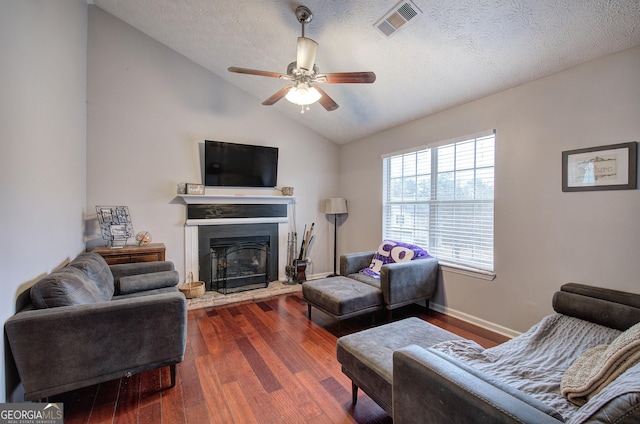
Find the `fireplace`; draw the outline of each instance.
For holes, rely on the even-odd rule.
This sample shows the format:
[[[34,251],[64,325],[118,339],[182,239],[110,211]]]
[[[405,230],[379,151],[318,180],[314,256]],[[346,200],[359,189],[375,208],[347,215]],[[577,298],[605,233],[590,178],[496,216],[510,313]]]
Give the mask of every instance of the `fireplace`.
[[[259,224],[203,225],[198,230],[199,270],[199,279],[205,282],[207,290],[216,291],[225,294],[241,291],[267,287],[269,282],[278,280],[278,224],[261,223]]]
[[[240,195],[207,194],[203,195],[179,195],[186,205],[185,240],[185,263],[184,276],[192,272],[196,280],[206,281],[207,290],[220,290],[218,280],[212,280],[218,273],[218,269],[224,266],[224,262],[213,266],[211,260],[211,248],[215,245],[214,256],[221,256],[226,252],[219,252],[217,244],[229,245],[230,241],[249,244],[243,247],[251,247],[252,252],[242,252],[243,259],[237,258],[243,265],[254,263],[254,256],[261,262],[264,256],[266,263],[267,283],[286,280],[287,237],[290,230],[290,219],[294,214],[295,197],[278,195]],[[239,272],[245,274],[239,280],[246,284],[246,289],[252,289],[255,284],[264,285],[262,281],[256,284],[253,274],[260,275],[263,271],[256,271],[249,266],[246,270]],[[239,284],[236,288],[236,279],[230,285],[228,276],[226,290],[244,290]],[[254,249],[252,243],[268,245],[267,253],[261,253],[262,247]],[[253,237],[268,237],[268,243],[264,240],[244,240]],[[227,270],[229,260],[227,256]]]
[[[240,237],[242,238],[213,239],[210,251],[210,290],[218,291],[224,294],[253,289],[268,287],[269,241],[267,237]]]

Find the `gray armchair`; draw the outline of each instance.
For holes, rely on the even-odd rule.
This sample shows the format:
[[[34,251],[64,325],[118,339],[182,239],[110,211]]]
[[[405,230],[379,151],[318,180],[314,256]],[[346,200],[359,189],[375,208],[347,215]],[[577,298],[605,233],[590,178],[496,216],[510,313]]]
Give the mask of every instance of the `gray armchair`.
[[[136,263],[108,266],[102,257],[94,253],[83,253],[65,267],[52,273],[36,283],[30,290],[30,302],[5,322],[5,334],[21,380],[24,387],[26,400],[37,400],[56,394],[164,366],[171,366],[171,387],[175,386],[175,365],[183,360],[186,344],[186,329],[187,313],[185,297],[177,290],[178,276],[171,262]]]
[[[389,311],[415,302],[426,301],[434,295],[437,283],[439,265],[437,259],[431,257],[405,262],[386,264],[381,267],[379,279],[359,273],[361,269],[366,268],[370,265],[375,251],[369,251],[340,255],[340,274],[378,288],[382,291],[385,308]]]

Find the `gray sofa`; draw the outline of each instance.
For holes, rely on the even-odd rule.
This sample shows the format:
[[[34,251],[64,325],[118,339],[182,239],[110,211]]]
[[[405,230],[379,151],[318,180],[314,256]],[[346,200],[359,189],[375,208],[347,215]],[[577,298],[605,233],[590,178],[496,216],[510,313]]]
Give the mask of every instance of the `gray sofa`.
[[[524,334],[493,348],[487,349],[416,318],[410,318],[342,337],[338,340],[337,356],[344,373],[353,380],[355,403],[358,386],[392,416],[395,424],[414,423],[465,423],[472,422],[495,423],[640,423],[640,363],[634,362],[640,350],[640,338],[637,325],[640,321],[640,295],[578,284],[564,284],[552,299],[555,313],[543,319]],[[569,402],[561,393],[565,378],[581,360],[602,345],[608,349],[631,331],[635,355],[623,367],[616,361],[614,369],[623,372],[603,388],[573,402]],[[598,374],[598,367],[592,367],[587,372]]]
[[[360,270],[369,267],[375,251],[368,251],[341,255],[340,260],[340,275],[345,276],[370,286],[376,287],[381,290],[384,306],[389,311],[410,304],[423,301],[428,301],[434,294],[436,288],[439,268],[437,259],[431,257],[405,262],[385,264],[381,267],[379,279],[360,273]]]
[[[36,283],[23,296],[26,304],[5,322],[5,335],[25,391],[25,400],[38,400],[56,394],[164,366],[171,366],[171,386],[175,386],[175,365],[183,360],[186,344],[186,327],[187,317],[186,298],[177,290],[178,276],[171,261],[110,265],[97,253],[82,253],[62,269],[53,272]]]

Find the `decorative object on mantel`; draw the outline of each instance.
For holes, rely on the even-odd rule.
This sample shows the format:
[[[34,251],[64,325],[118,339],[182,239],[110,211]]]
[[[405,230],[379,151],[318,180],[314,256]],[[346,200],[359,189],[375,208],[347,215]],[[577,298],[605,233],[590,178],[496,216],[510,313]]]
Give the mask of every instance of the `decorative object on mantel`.
[[[205,294],[205,283],[202,281],[193,281],[193,272],[189,272],[187,277],[186,282],[178,287],[179,291],[183,293],[187,299],[197,298]]]
[[[636,189],[637,181],[637,142],[625,143],[566,151],[562,152],[562,192],[583,191]]]
[[[152,238],[151,234],[147,231],[137,232],[135,239],[138,246],[146,245],[150,243],[152,239]]]
[[[346,199],[342,198],[327,198],[325,204],[325,214],[330,215],[334,215],[334,246],[333,269],[333,273],[327,277],[333,277],[338,275],[336,270],[337,252],[337,215],[342,214],[347,214],[347,203]]]
[[[294,192],[294,188],[292,187],[282,187],[281,190],[283,196],[292,196]]]
[[[187,183],[186,184],[186,194],[191,195],[204,195],[205,193],[205,189],[203,184]]]
[[[127,243],[128,238],[133,237],[133,228],[127,206],[96,206],[96,210],[100,226],[103,239],[108,240],[110,247],[114,249],[123,248]]]
[[[177,194],[186,194],[186,183],[178,183],[177,186]]]

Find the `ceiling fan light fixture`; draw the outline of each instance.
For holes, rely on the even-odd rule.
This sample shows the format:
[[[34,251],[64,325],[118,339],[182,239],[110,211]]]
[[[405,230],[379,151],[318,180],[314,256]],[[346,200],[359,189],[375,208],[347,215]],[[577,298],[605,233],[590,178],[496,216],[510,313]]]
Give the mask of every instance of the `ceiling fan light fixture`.
[[[317,42],[309,38],[303,37],[298,37],[297,46],[297,68],[306,73],[311,73],[313,70],[318,44]]]
[[[301,83],[296,86],[291,88],[288,92],[285,98],[292,103],[303,106],[312,104],[318,101],[322,96],[320,92],[315,88],[310,86],[306,83]]]

